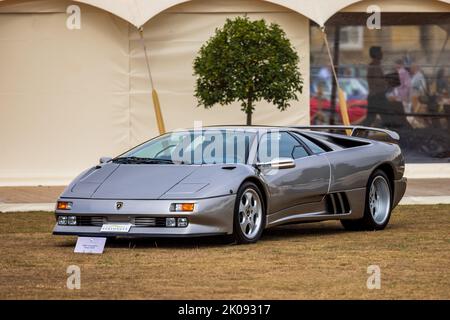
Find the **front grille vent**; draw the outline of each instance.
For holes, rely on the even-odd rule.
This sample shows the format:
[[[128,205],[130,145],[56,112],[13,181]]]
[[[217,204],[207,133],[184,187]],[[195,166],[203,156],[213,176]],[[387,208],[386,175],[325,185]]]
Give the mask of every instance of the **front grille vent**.
[[[151,217],[136,217],[134,218],[134,222],[133,224],[138,227],[165,227],[166,225],[166,218],[162,218],[158,217],[159,218]]]
[[[84,226],[101,226],[106,222],[104,217],[98,216],[77,216],[77,225]]]
[[[77,216],[77,225],[82,226],[95,226],[100,227],[106,223],[130,223],[137,227],[166,227],[166,217],[148,217],[144,216],[118,219],[118,217],[112,217],[108,218],[107,216],[88,216],[82,215],[84,216]]]

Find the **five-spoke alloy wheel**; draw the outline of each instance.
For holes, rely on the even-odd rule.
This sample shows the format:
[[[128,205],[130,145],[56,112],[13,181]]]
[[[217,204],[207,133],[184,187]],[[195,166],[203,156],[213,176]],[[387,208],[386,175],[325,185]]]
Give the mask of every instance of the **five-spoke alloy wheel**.
[[[236,201],[234,217],[234,238],[237,243],[254,243],[260,238],[265,226],[266,220],[266,216],[264,203],[262,195],[260,191],[256,185],[250,182],[247,182],[242,185],[238,191]]]
[[[342,225],[348,230],[381,230],[385,228],[389,221],[392,209],[392,191],[388,176],[382,171],[377,169],[371,176],[367,185],[365,210],[363,218],[356,220],[341,220]]]
[[[389,216],[390,212],[391,204],[390,205],[391,197],[390,190],[388,181],[382,176],[380,175],[375,177],[370,187],[368,203],[370,212],[374,221],[379,225],[383,224]]]

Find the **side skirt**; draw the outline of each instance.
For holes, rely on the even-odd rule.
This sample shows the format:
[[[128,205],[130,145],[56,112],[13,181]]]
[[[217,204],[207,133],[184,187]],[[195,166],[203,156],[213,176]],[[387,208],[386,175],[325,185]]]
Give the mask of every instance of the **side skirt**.
[[[361,188],[325,195],[321,201],[297,205],[268,215],[266,228],[287,224],[307,222],[315,222],[329,220],[352,219],[358,219],[362,217],[364,212],[365,202],[366,188]]]

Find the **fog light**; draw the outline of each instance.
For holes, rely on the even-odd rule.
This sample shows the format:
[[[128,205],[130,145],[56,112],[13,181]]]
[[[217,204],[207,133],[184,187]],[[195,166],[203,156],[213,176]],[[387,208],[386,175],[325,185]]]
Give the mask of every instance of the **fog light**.
[[[76,216],[69,216],[67,220],[67,224],[70,225],[76,225],[77,223],[77,221]]]
[[[173,212],[190,212],[194,211],[194,203],[172,203],[170,207],[170,211]]]
[[[166,218],[166,227],[176,227],[176,219],[174,218]]]
[[[68,216],[58,216],[58,225],[67,225],[68,220],[67,217]]]
[[[187,227],[188,225],[188,219],[186,218],[178,218],[177,225],[179,227]]]
[[[71,210],[72,208],[72,202],[60,201],[58,201],[57,204],[57,210]]]

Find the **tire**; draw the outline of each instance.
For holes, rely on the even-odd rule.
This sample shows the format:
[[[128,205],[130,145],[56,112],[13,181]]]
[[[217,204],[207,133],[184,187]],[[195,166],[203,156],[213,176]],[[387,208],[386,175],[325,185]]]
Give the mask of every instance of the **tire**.
[[[255,184],[250,182],[246,182],[238,190],[234,209],[233,230],[233,240],[239,244],[246,244],[255,243],[259,240],[266,225],[266,215],[265,206],[261,192]]]
[[[389,222],[392,210],[392,201],[393,195],[391,183],[384,171],[378,170],[373,173],[369,179],[366,190],[365,207],[363,218],[356,220],[341,220],[341,223],[346,230],[357,231],[364,231],[383,230]]]

